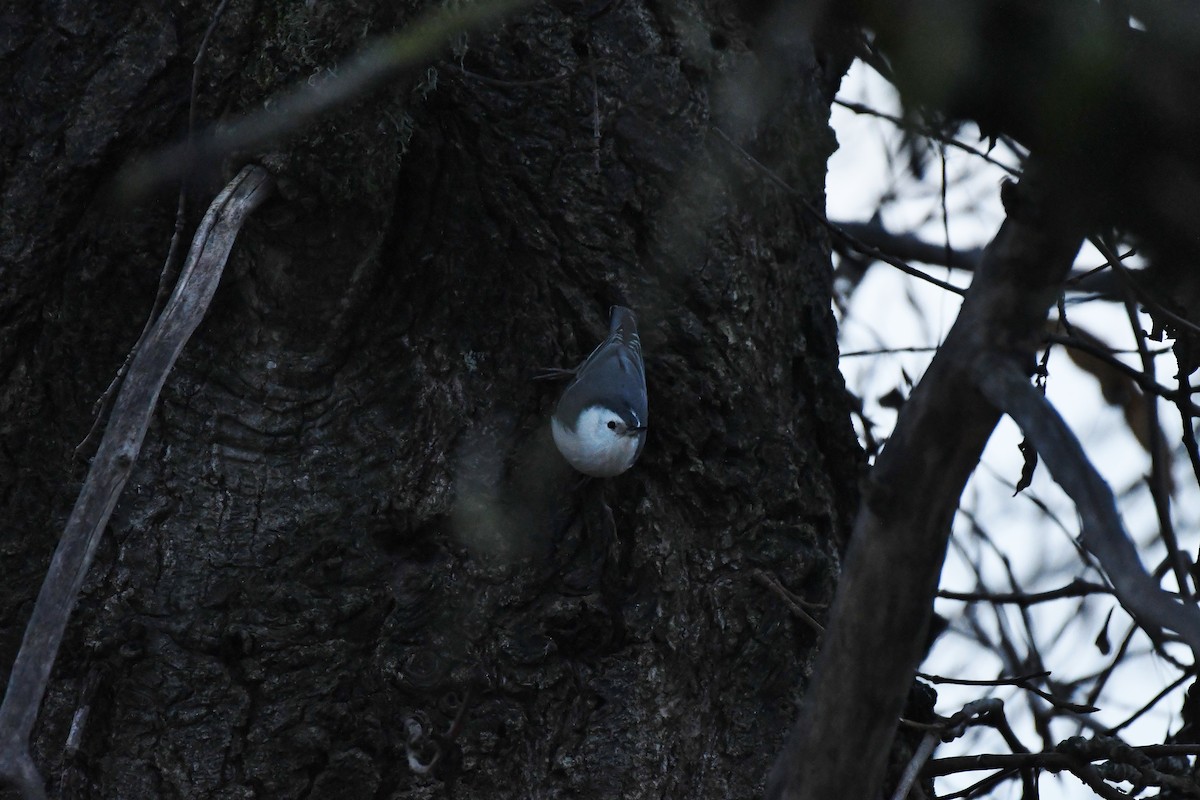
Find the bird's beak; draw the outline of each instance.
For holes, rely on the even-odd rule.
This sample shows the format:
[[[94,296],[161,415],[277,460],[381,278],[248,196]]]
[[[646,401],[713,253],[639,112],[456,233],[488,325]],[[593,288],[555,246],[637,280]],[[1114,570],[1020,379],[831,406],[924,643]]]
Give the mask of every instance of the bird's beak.
[[[637,427],[632,427],[627,429],[627,435],[634,435],[641,432],[645,432],[649,428],[646,426],[641,426]]]

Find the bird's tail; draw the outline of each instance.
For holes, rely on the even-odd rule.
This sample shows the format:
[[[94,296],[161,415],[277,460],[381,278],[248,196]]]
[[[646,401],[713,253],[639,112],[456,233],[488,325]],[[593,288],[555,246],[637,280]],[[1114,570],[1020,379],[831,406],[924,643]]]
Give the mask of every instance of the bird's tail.
[[[615,305],[611,308],[610,327],[610,336],[623,330],[625,336],[628,337],[637,334],[637,325],[636,318],[632,310],[623,306]]]

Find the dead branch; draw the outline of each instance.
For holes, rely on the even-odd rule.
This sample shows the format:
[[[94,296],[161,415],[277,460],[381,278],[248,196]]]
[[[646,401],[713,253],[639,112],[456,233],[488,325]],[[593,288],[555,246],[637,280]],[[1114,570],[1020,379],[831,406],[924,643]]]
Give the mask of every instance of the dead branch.
[[[206,313],[235,240],[247,216],[270,194],[271,182],[264,169],[253,165],[245,167],[214,200],[198,229],[175,291],[133,358],[117,398],[104,435],[58,545],[26,629],[0,710],[0,778],[18,788],[26,800],[41,800],[46,797],[43,783],[30,756],[28,742],[72,608],[104,529],[136,461],[165,380],[182,349]]]
[[[272,99],[270,107],[245,116],[232,123],[210,128],[191,139],[155,152],[127,165],[116,178],[114,194],[118,199],[128,202],[167,182],[180,179],[199,165],[216,164],[232,153],[253,148],[303,129],[313,120],[354,100],[383,85],[402,71],[421,65],[443,50],[453,36],[493,24],[533,1],[529,0],[487,0],[480,2],[439,7],[414,21],[398,32],[378,38],[320,79],[306,81]]]

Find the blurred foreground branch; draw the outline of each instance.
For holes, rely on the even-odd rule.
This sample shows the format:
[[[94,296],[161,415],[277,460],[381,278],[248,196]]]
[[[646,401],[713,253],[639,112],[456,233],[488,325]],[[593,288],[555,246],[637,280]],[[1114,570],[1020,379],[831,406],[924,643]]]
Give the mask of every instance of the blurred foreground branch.
[[[185,141],[150,154],[125,166],[115,180],[115,195],[121,202],[130,202],[169,182],[177,180],[199,166],[219,164],[222,159],[237,151],[257,147],[287,134],[296,133],[316,118],[361,97],[392,79],[399,73],[424,63],[446,47],[450,37],[494,23],[520,8],[531,4],[533,0],[486,0],[463,5],[440,6],[396,33],[378,38],[351,57],[347,62],[317,79],[303,82],[271,100],[270,106],[245,116],[228,125],[214,126]]]

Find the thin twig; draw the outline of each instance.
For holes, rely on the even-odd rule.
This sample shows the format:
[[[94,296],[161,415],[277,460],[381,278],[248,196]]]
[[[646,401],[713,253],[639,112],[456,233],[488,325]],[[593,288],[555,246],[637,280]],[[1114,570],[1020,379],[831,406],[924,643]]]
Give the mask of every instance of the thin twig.
[[[0,714],[0,778],[14,783],[28,799],[44,797],[44,790],[29,755],[28,742],[71,611],[102,534],[136,460],[153,415],[162,386],[184,345],[205,315],[237,235],[247,216],[266,198],[271,186],[268,174],[257,166],[246,166],[214,200],[199,227],[175,290],[151,332],[133,358],[128,376],[121,386],[105,433],[56,550],[36,602],[12,670]]]
[[[860,242],[880,250],[906,262],[916,262],[972,272],[977,268],[984,248],[953,249],[927,241],[913,233],[895,233],[888,230],[877,216],[867,221],[832,220],[832,223]],[[1116,280],[1110,276],[1095,278],[1096,274],[1109,269],[1112,265],[1107,261],[1097,266],[1073,271],[1063,285],[1068,291],[1090,293],[1105,301],[1119,299],[1116,289]],[[1129,249],[1119,256],[1122,261],[1136,255],[1136,250]],[[1136,277],[1139,272],[1135,270],[1130,273]]]
[[[917,677],[935,684],[943,684],[979,686],[1021,685],[1031,680],[1049,677],[1051,673],[1048,670],[1024,675],[1005,678],[987,679],[964,679],[947,677],[918,672]]]
[[[1194,678],[1193,674],[1185,672],[1174,681],[1163,689],[1140,708],[1123,721],[1103,731],[1104,735],[1114,736],[1149,711],[1164,698],[1184,683]]]
[[[1200,326],[1182,317],[1166,308],[1149,293],[1145,291],[1135,279],[1131,271],[1118,260],[1111,264],[1126,283],[1130,289],[1141,303],[1151,309],[1153,313],[1168,319],[1176,325],[1195,334],[1200,334]],[[1088,240],[1099,249],[1106,247],[1099,237],[1093,236]]]
[[[1195,435],[1193,405],[1190,400],[1192,389],[1190,382],[1190,376],[1185,368],[1181,365],[1177,373],[1177,379],[1179,387],[1179,394],[1174,401],[1180,414],[1183,432],[1183,442],[1196,478],[1200,484],[1200,446]]]
[[[1023,676],[985,680],[979,680],[952,678],[918,672],[917,676],[932,683],[939,684],[945,684],[979,686],[991,686],[1012,685],[1035,694],[1056,707],[1077,714],[1092,713],[1100,709],[1093,706],[1074,703],[1063,700],[1035,686],[1032,681],[1049,677],[1051,673],[1046,670]]]
[[[938,596],[945,599],[967,602],[986,602],[994,604],[1014,604],[1026,606],[1059,599],[1085,596],[1095,594],[1112,594],[1112,588],[1080,579],[1076,579],[1061,588],[1036,593],[1016,592],[1003,593],[938,591]]]
[[[827,229],[856,250],[894,267],[912,276],[961,296],[966,294],[966,290],[932,276],[907,264],[903,261],[887,254],[858,240],[844,231],[772,170],[762,163],[734,141],[721,128],[713,126],[713,131],[750,164],[760,171],[775,184],[794,197]]]
[[[832,233],[852,248],[863,254],[894,267],[904,273],[960,296],[965,296],[966,290],[948,282],[934,277],[913,267],[904,261],[890,255],[859,240],[826,218],[824,214],[811,205],[806,204],[810,212]]]
[[[1092,343],[1078,337],[1047,334],[1045,340],[1079,350],[1102,361],[1132,380],[1142,391],[1160,396],[1173,402],[1184,403],[1193,415],[1200,414],[1200,407],[1195,406],[1190,399],[1190,394],[1180,389],[1171,389],[1157,382],[1149,376],[1129,366],[1113,356],[1114,350],[1098,347]]]
[[[801,607],[801,601],[788,591],[772,576],[761,570],[756,570],[753,574],[757,581],[768,588],[781,599],[793,614],[818,634],[822,634],[824,630],[823,626],[818,622]]]
[[[880,220],[874,219],[866,222],[856,222],[839,220],[831,221],[851,236],[869,246],[875,247],[900,259],[968,271],[975,271],[982,256],[983,247],[960,250],[926,241],[913,233],[898,234],[888,231]]]
[[[869,356],[888,355],[902,353],[934,353],[939,349],[938,346],[925,346],[921,347],[897,347],[881,348],[853,351],[848,351],[839,353],[839,357],[843,358]]]
[[[1019,771],[1023,774],[1032,771],[1029,767],[1019,769],[1018,768],[1002,769],[975,783],[957,792],[939,796],[938,800],[957,800],[961,798],[970,798],[979,797],[990,791],[996,786],[1003,782]],[[1023,797],[1022,800],[1031,800]]]
[[[1115,672],[1118,666],[1125,662],[1126,656],[1132,643],[1134,634],[1140,629],[1134,622],[1128,628],[1121,638],[1121,642],[1112,658],[1107,665],[1092,677],[1094,682],[1087,696],[1087,702],[1095,704]],[[1080,685],[1086,682],[1085,678],[1076,682]]]
[[[1167,550],[1179,590],[1185,601],[1192,601],[1193,594],[1188,575],[1188,565],[1180,548],[1171,517],[1170,498],[1170,467],[1166,445],[1159,420],[1157,402],[1154,397],[1149,397],[1146,402],[1147,446],[1151,456],[1151,473],[1148,483],[1159,522],[1161,535]],[[1129,297],[1133,292],[1127,287],[1126,291],[1127,297],[1124,304],[1132,332],[1135,338],[1144,373],[1150,382],[1155,382],[1155,363],[1146,343],[1146,336],[1139,322],[1135,305]],[[1100,249],[1101,254],[1112,260],[1116,254],[1100,237],[1094,237],[1093,241]]]
[[[1109,800],[1126,800],[1128,796],[1105,783],[1093,767],[1085,762],[1064,753],[1037,753],[1001,754],[986,754],[938,759],[928,762],[924,773],[924,777],[937,777],[961,772],[997,769],[1010,770],[1037,768],[1053,772],[1070,771],[1078,777],[1100,796]]]
[[[1083,268],[1076,272],[1073,271],[1071,276],[1065,282],[1065,286],[1071,287],[1084,281],[1096,274],[1110,268],[1113,262],[1106,261],[1097,266],[1089,268]],[[1120,261],[1136,256],[1139,252],[1134,248],[1130,248],[1120,255]]]

